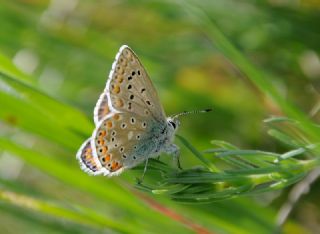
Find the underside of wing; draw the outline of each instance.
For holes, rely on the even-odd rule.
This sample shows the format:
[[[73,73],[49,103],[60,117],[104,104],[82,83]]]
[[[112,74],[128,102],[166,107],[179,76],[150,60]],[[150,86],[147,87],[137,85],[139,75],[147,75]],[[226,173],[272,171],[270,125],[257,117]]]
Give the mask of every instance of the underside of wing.
[[[97,157],[98,156],[94,155],[93,149],[91,146],[91,137],[84,142],[80,148],[77,153],[77,158],[80,164],[82,170],[83,170],[89,174],[94,175],[102,174],[103,173],[103,169],[99,161],[97,161]]]
[[[112,67],[106,89],[109,91],[111,101],[111,105],[116,109],[122,112],[132,112],[141,116],[149,116],[159,121],[163,121],[165,119],[165,115],[156,91],[146,71],[140,62],[138,58],[130,48],[126,46],[122,46]]]
[[[105,89],[98,100],[94,110],[94,121],[96,126],[102,118],[111,112],[132,112],[138,115],[153,118],[162,123],[165,119],[165,115],[156,91],[146,71],[136,55],[128,46],[122,46],[119,51],[113,64],[109,76]]]
[[[101,119],[105,117],[105,116],[111,112],[112,108],[109,104],[108,101],[108,96],[106,91],[104,91],[100,96],[98,100],[94,109],[94,121],[95,125],[97,125]]]
[[[101,166],[105,168],[108,172],[107,175],[112,176],[121,173],[124,169],[133,167],[144,160],[148,157],[148,151],[141,152],[141,146],[147,143],[148,147],[153,148],[152,143],[148,144],[147,140],[150,139],[149,135],[150,122],[146,119],[132,113],[111,113],[101,120],[98,126],[92,136],[91,144],[97,146],[93,148],[93,153],[96,154]]]
[[[157,145],[152,138],[151,126],[164,126],[166,122],[166,118],[161,104],[156,91],[147,73],[138,58],[128,46],[122,46],[119,51],[114,62],[105,88],[98,101],[94,110],[94,120],[96,128],[92,135],[91,140],[87,140],[81,147],[77,155],[83,169],[90,174],[103,174],[108,176],[117,175],[127,168],[133,167],[147,158]]]

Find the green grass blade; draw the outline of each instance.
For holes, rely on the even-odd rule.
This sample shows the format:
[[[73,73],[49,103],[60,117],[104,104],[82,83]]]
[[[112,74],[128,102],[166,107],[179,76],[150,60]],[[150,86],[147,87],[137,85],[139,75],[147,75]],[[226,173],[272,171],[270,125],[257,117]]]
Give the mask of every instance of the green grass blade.
[[[219,171],[217,167],[216,167],[208,160],[197,150],[183,137],[179,135],[176,135],[179,140],[194,154],[197,158],[207,166],[210,171],[215,172]]]
[[[270,81],[270,77],[262,72],[258,69],[238,50],[222,32],[216,25],[212,19],[208,17],[204,10],[192,3],[182,3],[181,6],[188,14],[192,21],[196,23],[198,27],[202,28],[204,32],[211,40],[213,45],[221,51],[224,56],[225,56],[245,74],[260,90],[267,97],[274,101],[282,110],[287,116],[303,123],[305,129],[315,140],[320,141],[320,132],[314,127],[314,123],[303,113],[285,99],[277,90]]]
[[[117,231],[121,233],[126,233],[133,229],[122,225],[113,219],[112,218],[108,218],[91,210],[90,209],[78,206],[73,209],[67,208],[59,204],[38,199],[32,197],[6,190],[0,188],[0,199],[4,202],[9,203],[13,205],[34,211],[52,216],[56,218],[66,220],[77,223],[81,225],[88,225],[94,228],[99,229],[106,228],[110,228]]]

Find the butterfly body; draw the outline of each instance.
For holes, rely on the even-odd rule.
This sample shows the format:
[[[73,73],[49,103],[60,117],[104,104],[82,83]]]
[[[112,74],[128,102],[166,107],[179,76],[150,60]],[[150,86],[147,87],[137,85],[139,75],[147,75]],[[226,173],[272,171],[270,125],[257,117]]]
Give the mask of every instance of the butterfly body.
[[[100,96],[94,111],[94,120],[96,127],[90,139],[86,140],[80,148],[77,154],[81,167],[87,173],[96,175],[101,174],[109,176],[117,175],[126,169],[131,168],[150,158],[157,157],[162,151],[179,157],[179,149],[172,142],[179,123],[178,119],[166,117],[156,91],[144,68],[138,58],[130,48],[126,46],[122,46],[119,51],[114,62],[104,91]]]
[[[172,152],[168,152],[168,148],[170,148],[172,143],[175,132],[175,128],[174,130],[171,125],[166,122],[162,125],[159,125],[157,122],[149,124],[151,125],[149,131],[148,137],[145,137],[145,139],[142,139],[141,143],[137,145],[137,149],[136,154],[139,155],[147,155],[151,158],[157,157],[162,152],[170,153]]]

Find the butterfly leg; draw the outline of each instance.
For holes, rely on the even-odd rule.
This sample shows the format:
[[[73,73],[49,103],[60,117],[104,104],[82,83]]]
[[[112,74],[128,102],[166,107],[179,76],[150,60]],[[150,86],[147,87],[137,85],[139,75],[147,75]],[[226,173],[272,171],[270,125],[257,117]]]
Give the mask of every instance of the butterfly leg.
[[[180,162],[180,150],[176,151],[175,151],[174,155],[174,159],[176,162],[177,166],[181,171],[182,169]]]
[[[175,162],[176,162],[177,166],[181,171],[182,169],[180,162],[180,150],[178,146],[174,144],[172,144],[168,145],[165,149],[165,152],[169,154],[172,154]]]
[[[142,184],[142,183],[144,179],[145,174],[147,170],[148,161],[148,157],[145,162],[144,170],[142,175],[140,179],[138,178],[137,177],[138,183],[138,184]]]

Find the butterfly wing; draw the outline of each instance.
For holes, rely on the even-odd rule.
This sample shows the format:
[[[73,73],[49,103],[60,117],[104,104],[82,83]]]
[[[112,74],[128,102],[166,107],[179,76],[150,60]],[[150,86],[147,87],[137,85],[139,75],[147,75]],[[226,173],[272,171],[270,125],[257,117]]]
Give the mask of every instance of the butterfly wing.
[[[110,103],[113,108],[121,112],[129,112],[134,113],[140,116],[149,116],[149,118],[153,118],[160,122],[165,121],[165,115],[156,91],[146,71],[133,51],[127,46],[122,46],[119,51],[113,64],[106,87],[108,96],[110,99]]]
[[[145,160],[155,148],[155,144],[150,139],[150,135],[154,121],[147,118],[143,118],[135,113],[130,113],[112,113],[108,115],[102,120],[100,121],[99,125],[94,132],[92,136],[91,145],[96,145],[93,149],[93,153],[96,154],[100,163],[107,171],[106,175],[110,176],[117,175],[127,168],[131,168]]]
[[[89,174],[95,175],[103,173],[105,169],[101,166],[101,163],[97,160],[97,156],[94,154],[93,149],[91,146],[91,137],[84,142],[78,151],[76,156],[80,164],[82,170],[83,170]]]
[[[96,126],[101,120],[101,119],[111,112],[112,108],[112,107],[109,106],[108,101],[108,96],[105,90],[100,96],[94,109],[94,122]]]
[[[122,111],[134,112],[140,115],[151,115],[158,120],[163,121],[165,117],[164,112],[156,91],[146,71],[136,55],[129,47],[124,45],[120,49],[116,57],[111,69],[106,87],[99,99],[94,110],[94,121],[96,126],[100,120],[110,112]]]
[[[153,126],[163,127],[166,121],[164,112],[156,91],[150,79],[138,58],[128,46],[122,46],[119,51],[114,62],[104,91],[101,95],[94,110],[94,120],[96,127],[91,139],[85,142],[78,152],[78,158],[81,163],[84,170],[92,174],[104,174],[110,176],[119,174],[125,169],[135,166],[149,157],[156,147],[156,143],[151,140]]]

